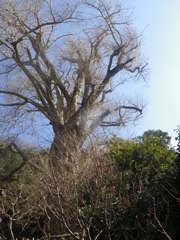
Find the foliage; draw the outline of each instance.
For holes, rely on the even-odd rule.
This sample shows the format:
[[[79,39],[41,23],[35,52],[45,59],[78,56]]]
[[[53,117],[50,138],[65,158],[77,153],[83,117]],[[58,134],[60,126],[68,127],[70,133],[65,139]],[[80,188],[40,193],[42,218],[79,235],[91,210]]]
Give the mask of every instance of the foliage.
[[[159,145],[164,145],[165,147],[169,147],[170,145],[171,138],[168,134],[167,132],[164,132],[160,130],[149,130],[145,132],[144,133],[143,135],[136,138],[135,140],[140,143],[147,142],[153,142],[155,141],[159,143]]]
[[[110,153],[109,151],[110,156],[113,160],[121,172],[125,172],[130,169],[135,173],[133,174],[138,176],[142,175],[143,181],[149,182],[149,184],[153,184],[157,180],[161,178],[166,175],[166,170],[170,171],[173,166],[174,161],[176,158],[176,154],[174,150],[169,148],[169,137],[165,133],[165,137],[162,141],[162,137],[159,137],[159,130],[156,135],[151,135],[149,131],[144,133],[142,137],[139,137],[133,141],[123,141],[116,138],[113,139],[110,144]]]
[[[178,239],[178,227],[179,219],[176,213],[179,210],[178,203],[175,199],[179,199],[178,186],[177,179],[178,175],[177,166],[178,160],[176,152],[170,148],[170,141],[169,137],[166,133],[158,131],[148,131],[136,139],[127,141],[115,137],[102,149],[95,144],[85,150],[74,157],[70,167],[60,165],[57,171],[47,170],[42,173],[31,175],[31,181],[23,181],[23,174],[19,176],[19,183],[12,188],[10,183],[7,184],[6,197],[1,199],[1,215],[3,218],[3,224],[1,224],[1,233],[10,234],[10,222],[14,233],[20,240],[22,236],[30,237],[39,236],[39,237],[49,239],[51,234],[54,234],[54,228],[61,229],[61,236],[65,238],[94,240],[95,239],[103,240],[108,239],[114,240],[119,239],[125,240],[134,239],[141,240],[145,239],[149,240]],[[17,187],[20,182],[21,186]]]
[[[169,230],[171,219],[168,219],[169,209],[169,196],[162,186],[167,185],[168,179],[167,174],[175,173],[175,165],[176,155],[175,151],[169,148],[170,138],[166,133],[159,131],[148,131],[143,134],[143,136],[131,141],[127,141],[115,138],[110,141],[108,151],[108,159],[112,161],[113,172],[112,170],[110,176],[108,173],[108,178],[113,191],[111,191],[112,198],[110,200],[112,209],[109,208],[109,215],[113,214],[113,221],[111,233],[115,240],[119,236],[123,239],[156,239],[164,239],[164,233],[161,228],[163,226]],[[158,217],[163,225],[160,227],[158,223]],[[107,177],[105,177],[105,182],[107,182]],[[115,201],[117,205],[112,205]],[[99,221],[97,221],[95,226],[97,226]],[[157,234],[159,230],[162,234]]]
[[[179,126],[176,130],[177,134],[177,137],[175,138],[177,142],[177,151],[179,155],[180,153],[180,128]]]
[[[13,237],[20,239],[23,237],[37,237],[42,235],[42,230],[44,223],[44,214],[39,204],[41,201],[41,196],[39,190],[39,179],[42,174],[40,170],[42,171],[46,168],[39,164],[42,160],[45,166],[47,155],[44,151],[39,150],[31,148],[23,147],[23,150],[18,147],[19,152],[11,144],[7,144],[2,142],[0,149],[0,162],[1,166],[0,173],[1,180],[0,185],[0,217],[1,221],[0,228],[0,233],[7,239],[13,239]],[[27,159],[23,159],[24,156]]]

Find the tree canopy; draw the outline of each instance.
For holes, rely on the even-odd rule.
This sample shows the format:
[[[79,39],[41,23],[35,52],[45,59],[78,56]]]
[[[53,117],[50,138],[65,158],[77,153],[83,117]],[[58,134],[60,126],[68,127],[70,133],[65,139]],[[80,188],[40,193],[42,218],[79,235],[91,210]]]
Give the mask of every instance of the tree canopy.
[[[73,135],[82,144],[88,135],[92,133],[97,127],[120,126],[142,114],[142,105],[120,97],[116,103],[108,102],[108,98],[114,90],[129,79],[136,78],[143,75],[146,64],[141,60],[140,45],[141,38],[134,29],[120,4],[112,4],[108,1],[97,0],[67,1],[40,1],[32,0],[24,1],[14,0],[12,1],[1,1],[0,12],[0,72],[1,76],[0,93],[0,107],[5,110],[1,112],[1,128],[7,128],[23,125],[27,116],[39,113],[48,120],[52,127],[55,137],[53,146],[62,144],[68,134]],[[68,139],[67,143],[73,140]]]

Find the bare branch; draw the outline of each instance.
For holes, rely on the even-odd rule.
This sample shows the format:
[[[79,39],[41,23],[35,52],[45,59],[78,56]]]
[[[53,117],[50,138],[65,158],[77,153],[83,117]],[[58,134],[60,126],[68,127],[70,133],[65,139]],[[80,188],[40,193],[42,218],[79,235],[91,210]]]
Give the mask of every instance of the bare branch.
[[[105,127],[120,126],[124,124],[125,119],[122,117],[121,116],[121,112],[124,108],[125,109],[132,111],[131,110],[139,114],[140,116],[142,113],[142,109],[137,106],[133,105],[130,106],[126,105],[122,105],[115,108],[116,109],[107,110],[98,117],[95,121],[90,127],[90,129],[91,131],[97,127],[100,126]],[[104,121],[105,118],[110,115],[114,112],[116,112],[119,111],[120,118],[117,120],[113,122],[111,121]]]
[[[26,102],[28,101],[26,101],[22,102],[11,103],[7,104],[9,103],[6,104],[0,103],[0,106],[5,107],[11,107],[18,106],[22,106],[28,103]]]
[[[19,98],[23,100],[25,101],[23,102],[29,103],[36,107],[38,109],[43,113],[46,115],[46,113],[43,106],[29,98],[24,96],[24,95],[17,93],[12,91],[0,90],[0,94],[2,94],[11,95]]]
[[[153,224],[152,224],[155,229],[160,232],[164,235],[165,235],[165,236],[168,240],[172,240],[172,239],[168,233],[166,231],[160,221],[158,217],[156,212],[155,199],[153,199],[153,203],[154,215],[155,220],[158,225],[158,227],[157,227]]]

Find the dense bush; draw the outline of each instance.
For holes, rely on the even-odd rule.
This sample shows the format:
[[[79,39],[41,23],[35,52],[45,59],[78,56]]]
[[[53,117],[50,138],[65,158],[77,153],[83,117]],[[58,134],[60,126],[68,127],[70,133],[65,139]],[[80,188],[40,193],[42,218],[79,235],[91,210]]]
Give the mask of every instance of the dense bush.
[[[167,234],[175,236],[175,231],[173,230],[169,211],[172,210],[169,204],[172,200],[170,194],[165,190],[169,189],[169,185],[170,181],[174,176],[176,169],[176,154],[174,150],[170,148],[170,138],[167,134],[160,131],[148,131],[143,136],[133,140],[127,141],[116,138],[112,139],[108,146],[107,153],[109,165],[104,168],[103,176],[104,186],[107,192],[109,191],[109,205],[106,210],[108,213],[109,229],[112,239],[165,239]],[[101,221],[98,231],[106,225],[102,214],[105,206],[103,206],[96,219],[94,223],[96,230],[98,225]],[[103,233],[101,239],[104,239]],[[109,190],[107,186],[110,186]]]
[[[131,235],[137,239],[166,239],[165,234],[167,230],[171,237],[172,227],[169,210],[171,210],[169,204],[172,199],[168,192],[170,181],[174,178],[176,170],[176,162],[177,156],[175,151],[170,146],[170,138],[166,133],[159,131],[149,131],[144,133],[142,137],[138,137],[132,141],[128,141],[120,140],[116,138],[111,141],[109,149],[109,155],[118,170],[120,176],[119,181],[117,186],[119,194],[123,194],[127,191],[126,201],[132,200],[131,205],[127,208],[126,213],[122,221],[127,224],[127,229],[131,229]]]
[[[43,161],[45,166],[47,156],[42,152],[35,149],[24,147],[22,151],[13,144],[9,144],[1,143],[0,148],[0,162],[1,166],[0,171],[0,179],[1,177],[0,186],[0,236],[2,236],[6,239],[11,239],[16,238],[21,239],[24,237],[29,237],[29,238],[42,236],[42,230],[44,222],[44,213],[40,207],[38,206],[41,201],[41,196],[39,190],[40,177],[42,174],[39,170],[43,170],[41,162],[43,157]]]
[[[56,227],[61,235],[75,239],[79,238],[89,240],[100,239],[144,240],[179,239],[179,209],[179,192],[180,188],[179,179],[179,155],[171,148],[169,135],[161,131],[147,131],[140,137],[129,141],[120,139],[116,137],[112,139],[106,144],[105,149],[98,148],[96,144],[73,158],[71,169],[62,169],[60,174],[54,170],[49,171],[44,159],[44,164],[43,173],[34,168],[34,165],[28,164],[24,166],[18,174],[10,180],[2,185],[1,208],[1,213],[2,222],[0,225],[0,233],[8,239],[12,238],[12,231],[15,237],[21,238],[24,237],[37,237],[48,240]],[[47,158],[46,153],[36,154],[35,152],[34,156],[43,158]],[[17,153],[15,161],[20,161],[20,157]],[[12,162],[12,155],[6,155],[8,163],[8,157]],[[33,164],[38,164],[35,160]]]

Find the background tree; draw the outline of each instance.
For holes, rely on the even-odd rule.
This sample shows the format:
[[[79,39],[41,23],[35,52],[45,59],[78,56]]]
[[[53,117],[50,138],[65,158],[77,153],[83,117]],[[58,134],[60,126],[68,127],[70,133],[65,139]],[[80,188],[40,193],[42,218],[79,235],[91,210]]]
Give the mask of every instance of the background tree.
[[[179,223],[179,219],[177,211],[179,211],[178,202],[179,191],[176,187],[178,174],[176,170],[178,166],[176,153],[174,149],[170,148],[170,139],[171,139],[167,133],[160,130],[148,130],[141,136],[133,140],[127,141],[116,138],[112,139],[109,146],[109,157],[114,163],[119,173],[117,179],[117,192],[120,196],[125,197],[125,203],[121,204],[125,207],[129,204],[123,216],[122,224],[127,223],[125,229],[129,230],[126,235],[129,234],[129,239],[178,239],[179,231],[177,226]]]
[[[138,176],[138,178],[142,177],[142,179],[146,184],[150,184],[150,187],[154,188],[156,181],[158,181],[162,178],[166,177],[167,171],[171,171],[174,166],[176,159],[176,154],[175,150],[170,148],[170,141],[171,137],[165,132],[158,130],[150,130],[145,132],[142,136],[130,141],[121,140],[117,138],[112,139],[112,144],[110,141],[110,156],[114,161],[118,168],[125,172],[130,168],[134,171],[134,177]]]
[[[160,130],[149,130],[145,132],[144,133],[143,135],[136,138],[136,141],[140,143],[147,143],[145,142],[154,143],[152,142],[157,143],[163,146],[169,148],[167,147],[172,147],[170,146],[171,142],[171,138],[168,133]]]
[[[11,1],[1,1],[0,12],[0,72],[1,76],[0,93],[0,106],[5,108],[1,113],[1,123],[9,127],[10,122],[14,127],[19,123],[23,124],[22,119],[33,113],[39,113],[51,123],[54,134],[54,140],[51,149],[54,161],[67,155],[67,149],[70,148],[72,153],[74,148],[82,145],[88,136],[99,126],[120,126],[130,120],[134,114],[138,115],[142,113],[142,106],[119,99],[117,104],[108,104],[107,97],[118,86],[131,76],[136,78],[143,73],[145,65],[140,63],[140,39],[123,13],[121,6],[113,5],[103,0],[89,1],[63,1],[59,2],[48,0],[37,1],[33,0],[24,1],[15,0]]]

